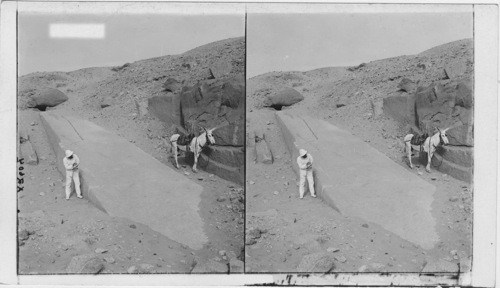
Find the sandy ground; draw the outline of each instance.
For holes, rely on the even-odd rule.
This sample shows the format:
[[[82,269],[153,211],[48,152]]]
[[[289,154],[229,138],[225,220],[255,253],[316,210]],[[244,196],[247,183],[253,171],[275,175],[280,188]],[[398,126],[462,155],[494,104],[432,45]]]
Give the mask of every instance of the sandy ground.
[[[74,256],[91,254],[98,257],[104,264],[104,270],[100,273],[126,273],[134,265],[139,273],[189,273],[197,262],[212,259],[226,265],[230,258],[242,257],[243,239],[244,196],[242,187],[205,172],[192,173],[190,167],[185,165],[179,170],[179,177],[187,177],[197,182],[204,187],[200,209],[209,241],[202,249],[194,251],[186,246],[175,242],[143,225],[124,219],[113,218],[94,207],[88,200],[76,198],[74,193],[69,201],[64,200],[64,179],[55,167],[56,158],[48,142],[37,110],[19,110],[18,125],[27,131],[40,159],[39,165],[24,165],[26,173],[24,191],[18,193],[19,231],[26,230],[30,235],[28,239],[20,242],[19,253],[19,274],[28,274],[65,273],[66,268]],[[106,110],[87,103],[88,99],[110,78],[114,77],[110,70],[101,69],[85,75],[87,77],[72,77],[60,89],[67,94],[69,100],[53,109],[61,113],[75,115],[91,121],[125,138],[166,165],[173,167],[167,155],[163,137],[169,133],[159,121],[148,116],[140,119],[136,115],[133,101],[127,101]]]
[[[293,171],[291,165],[296,165],[295,159],[291,159],[284,143],[272,108],[261,108],[257,97],[265,89],[277,89],[280,85],[273,86],[270,82],[282,83],[285,78],[294,80],[293,74],[275,72],[265,76],[257,76],[247,81],[247,131],[257,130],[264,131],[274,157],[274,164],[255,163],[251,152],[247,150],[246,217],[246,272],[295,272],[303,256],[317,252],[332,253],[335,257],[335,271],[342,272],[373,271],[400,272],[420,272],[427,263],[442,259],[454,263],[460,263],[462,271],[470,267],[472,248],[471,240],[472,226],[471,185],[434,170],[429,174],[425,172],[423,164],[411,172],[436,186],[432,211],[437,223],[436,227],[440,240],[433,250],[425,250],[374,224],[355,218],[339,214],[319,198],[311,198],[308,194],[303,200],[299,200],[298,177]],[[370,101],[358,101],[337,109],[327,105],[322,96],[334,77],[343,78],[347,73],[332,69],[327,76],[319,77],[315,75],[300,78],[293,86],[305,96],[304,100],[292,106],[283,108],[293,113],[310,115],[327,121],[354,134],[401,165],[401,169],[409,169],[403,157],[403,144],[404,128],[386,116],[376,120],[370,117]],[[255,230],[262,231],[259,237],[248,236]],[[313,155],[316,159],[322,155]]]

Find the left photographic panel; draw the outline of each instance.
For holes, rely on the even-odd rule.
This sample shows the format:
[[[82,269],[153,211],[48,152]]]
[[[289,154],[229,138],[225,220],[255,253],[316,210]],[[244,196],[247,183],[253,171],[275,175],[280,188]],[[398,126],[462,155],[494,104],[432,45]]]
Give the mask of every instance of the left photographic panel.
[[[24,2],[18,4],[17,31],[18,60],[17,79],[18,182],[23,181],[17,196],[18,222],[17,220],[18,275],[68,274],[237,273],[244,272],[244,201],[245,37],[245,13],[242,5],[173,3]]]

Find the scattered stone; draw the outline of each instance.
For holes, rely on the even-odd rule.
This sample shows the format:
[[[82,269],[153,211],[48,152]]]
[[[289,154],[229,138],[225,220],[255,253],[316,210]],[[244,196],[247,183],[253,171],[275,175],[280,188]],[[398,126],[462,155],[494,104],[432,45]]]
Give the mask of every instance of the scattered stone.
[[[190,273],[226,273],[230,270],[229,269],[228,265],[218,262],[212,259],[209,260],[205,262],[197,262],[193,269]]]
[[[109,250],[101,248],[96,248],[94,252],[98,254],[102,254],[107,252]]]
[[[403,78],[400,82],[397,87],[401,90],[411,94],[415,92],[417,88],[417,85],[411,80],[407,78]]]
[[[371,262],[370,267],[371,272],[381,272],[385,269],[385,265],[381,263],[372,263]]]
[[[253,181],[249,181],[250,186],[251,185],[254,185],[256,183]]]
[[[455,202],[459,200],[459,198],[455,196],[454,196],[450,198],[449,199],[450,202]]]
[[[228,198],[221,196],[217,198],[216,201],[221,202],[227,201],[225,200]]]
[[[44,196],[46,194],[44,192],[40,192],[39,194],[40,196]]]
[[[30,140],[26,141],[20,145],[20,151],[21,155],[25,158],[25,163],[31,165],[37,165],[38,163],[38,156],[34,147],[31,142]]]
[[[369,269],[368,268],[366,265],[362,265],[362,266],[358,268],[358,272],[365,272]]]
[[[112,257],[107,257],[103,259],[108,263],[113,264],[115,263],[115,259]]]
[[[132,274],[138,273],[138,268],[136,266],[132,266],[127,269],[127,273]]]
[[[34,121],[35,122],[31,122],[30,125],[33,126],[37,125],[38,123]]]
[[[190,173],[186,171],[185,170],[184,175],[189,176],[190,174]]]
[[[140,264],[140,270],[143,270],[140,272],[154,273],[155,271],[154,266],[150,264],[144,263],[142,264]]]
[[[328,249],[327,247],[327,252],[330,252],[331,253],[340,251],[340,249],[336,247],[329,247]]]
[[[335,259],[340,262],[345,263],[347,260],[345,256],[341,255],[338,255],[334,256]]]
[[[226,251],[225,250],[221,250],[217,253],[221,256],[225,256],[226,255]]]
[[[251,238],[247,238],[245,244],[245,245],[249,245],[248,246],[256,244],[257,242],[255,239]]]
[[[273,193],[274,195],[278,195],[280,193],[278,191],[274,191]]]
[[[30,235],[29,231],[28,231],[24,229],[19,232],[18,237],[20,241],[24,241],[29,239],[29,235]]]
[[[244,265],[243,261],[239,260],[235,258],[231,258],[229,262],[229,272],[232,273],[243,273],[244,271]]]
[[[132,224],[128,226],[131,227],[129,228],[136,229],[136,225],[134,224]]]
[[[361,225],[361,226],[365,228],[369,228],[369,225],[365,223]]]
[[[382,98],[378,98],[370,100],[371,103],[372,113],[373,118],[376,119],[380,118],[383,114],[383,109],[384,103]]]
[[[320,253],[315,253],[304,256],[301,261],[297,268],[297,272],[301,273],[306,272],[313,272],[326,273],[332,271],[335,267],[334,258],[331,254],[327,253],[319,252]]]
[[[231,73],[232,69],[232,66],[230,62],[226,61],[219,61],[211,66],[209,69],[211,76],[210,78],[220,78]]]
[[[437,178],[433,176],[432,175],[431,180],[437,180]]]
[[[65,271],[70,274],[98,274],[104,269],[104,265],[102,260],[92,254],[88,254],[84,255],[81,255],[73,257],[70,262]]]
[[[421,171],[416,172],[419,174],[417,175],[421,175],[419,176],[423,175],[423,172]]]
[[[204,179],[203,177],[198,177],[197,179],[201,181],[205,180]]]

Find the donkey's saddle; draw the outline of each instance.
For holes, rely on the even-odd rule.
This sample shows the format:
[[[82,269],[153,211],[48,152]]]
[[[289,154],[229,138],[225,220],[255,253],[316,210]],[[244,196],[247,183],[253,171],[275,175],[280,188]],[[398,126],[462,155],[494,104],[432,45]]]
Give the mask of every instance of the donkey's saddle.
[[[180,135],[177,141],[178,145],[186,145],[186,146],[190,145],[190,144],[192,140],[195,136],[193,133],[191,133],[187,135],[183,133],[179,133]]]
[[[429,137],[428,133],[423,133],[425,134],[415,134],[413,138],[410,141],[411,144],[417,146],[423,145],[423,144],[428,137]]]

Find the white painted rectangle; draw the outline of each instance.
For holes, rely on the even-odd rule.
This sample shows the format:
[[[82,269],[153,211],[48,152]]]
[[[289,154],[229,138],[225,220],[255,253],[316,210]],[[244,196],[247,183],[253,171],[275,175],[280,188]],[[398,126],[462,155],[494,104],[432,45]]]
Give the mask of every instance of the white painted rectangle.
[[[55,23],[49,25],[49,34],[50,38],[69,38],[92,39],[101,39],[105,38],[105,24],[99,23],[80,24],[74,23]]]

